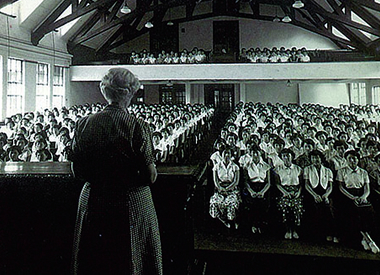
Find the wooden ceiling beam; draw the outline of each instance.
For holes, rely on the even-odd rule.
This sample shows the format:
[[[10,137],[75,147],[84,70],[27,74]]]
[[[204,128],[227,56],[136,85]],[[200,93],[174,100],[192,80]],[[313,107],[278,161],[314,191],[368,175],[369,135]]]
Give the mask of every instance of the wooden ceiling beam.
[[[260,7],[259,2],[255,1],[250,1],[249,4],[252,11],[255,16],[259,16],[260,14]]]
[[[54,10],[47,18],[43,20],[39,26],[32,32],[31,39],[33,45],[37,45],[39,41],[44,37],[42,36],[57,28],[51,28],[51,27],[56,19],[72,4],[72,0],[64,0],[61,4],[57,6]]]
[[[342,23],[348,26],[368,32],[368,33],[380,36],[380,30],[358,23],[348,19],[343,16],[341,16],[328,12],[320,6],[315,1],[311,0],[307,1],[307,10],[308,8],[310,14],[315,13],[317,13],[323,17],[323,18],[332,20],[337,22]]]
[[[144,10],[139,10],[137,9],[133,11],[129,14],[121,16],[122,17],[117,18],[109,23],[102,26],[88,33],[84,36],[76,39],[72,42],[75,44],[82,43],[118,25],[122,24],[129,25],[134,19],[140,15],[150,11],[155,11],[161,8],[165,7],[169,8],[172,7],[177,6],[179,2],[177,0],[173,0],[165,4],[152,5],[147,8]],[[102,0],[98,0],[98,2],[100,1]]]
[[[331,32],[326,29],[323,30],[304,23],[304,22],[299,21],[297,20],[293,20],[292,23],[293,24],[297,26],[301,27],[312,32],[316,33],[329,39],[335,42],[337,42],[341,43],[355,47],[356,45],[350,41],[339,37],[335,35]]]
[[[105,52],[103,51],[110,46],[116,39],[120,37],[124,31],[124,26],[122,25],[120,25],[118,29],[111,35],[106,39],[104,39],[102,43],[96,48],[96,51],[97,53],[101,52]]]
[[[101,16],[101,12],[98,11],[94,13],[81,25],[81,27],[71,36],[69,41],[71,42],[77,38],[78,37],[84,36],[88,31],[92,29],[95,24],[100,20]]]
[[[108,3],[114,3],[114,0],[99,0],[82,8],[78,8],[75,12],[73,12],[69,15],[59,20],[55,21],[66,9],[71,3],[71,0],[64,0],[64,2],[58,7],[62,7],[58,10],[56,9],[51,16],[40,25],[36,30],[31,33],[31,38],[33,45],[37,45],[42,38],[48,33],[70,22],[75,19],[101,7]]]
[[[111,21],[115,19],[117,14],[121,8],[124,2],[124,0],[117,0],[114,5],[110,13],[107,17],[106,22],[106,24],[111,22]]]
[[[354,2],[349,2],[351,3],[350,5],[352,9],[352,11],[356,13],[359,16],[367,23],[373,27],[373,28],[380,29],[380,20],[366,9]],[[343,2],[347,2],[346,0]]]
[[[75,11],[77,10],[79,4],[79,0],[72,0],[71,6],[72,4],[72,10]]]
[[[344,15],[342,11],[342,9],[337,3],[335,0],[327,0],[328,4],[332,7],[336,14],[341,15],[341,16]]]
[[[190,2],[186,4],[186,18],[190,18],[192,16],[196,6],[196,3],[194,2]]]
[[[338,30],[349,39],[351,40],[351,41],[355,46],[357,48],[363,51],[365,51],[366,47],[365,46],[368,41],[363,41],[364,37],[367,38],[362,34],[353,33],[352,31],[345,26],[341,24],[335,22],[334,27]]]
[[[361,5],[369,8],[373,10],[378,11],[380,12],[380,4],[376,2],[373,0],[353,0],[351,1]]]
[[[319,18],[318,16],[312,16],[315,14],[308,16],[305,11],[301,9],[297,9],[297,12],[304,18],[314,26],[317,28],[324,28],[323,24]]]

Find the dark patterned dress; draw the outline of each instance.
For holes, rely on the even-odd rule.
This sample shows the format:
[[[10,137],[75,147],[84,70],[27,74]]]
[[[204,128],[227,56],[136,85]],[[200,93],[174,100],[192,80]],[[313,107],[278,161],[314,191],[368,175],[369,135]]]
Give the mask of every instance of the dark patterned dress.
[[[149,129],[142,121],[137,119],[115,104],[110,104],[102,112],[82,118],[77,122],[73,144],[73,153],[71,158],[75,175],[86,182],[80,194],[74,240],[72,268],[73,274],[162,274],[162,264],[161,247],[157,217],[153,203],[148,177],[144,171],[145,167],[154,162],[152,139]]]

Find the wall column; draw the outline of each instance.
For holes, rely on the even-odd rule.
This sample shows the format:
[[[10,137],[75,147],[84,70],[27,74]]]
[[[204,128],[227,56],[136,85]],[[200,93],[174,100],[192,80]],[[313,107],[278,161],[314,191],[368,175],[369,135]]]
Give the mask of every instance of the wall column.
[[[26,112],[35,111],[36,109],[36,76],[37,64],[38,63],[25,61],[25,86],[24,107],[24,111]]]
[[[185,85],[185,103],[187,104],[191,103],[191,89],[192,91],[191,87],[192,89],[190,82],[186,82]]]
[[[0,56],[0,60],[2,63],[2,65],[0,69],[1,76],[0,83],[2,89],[1,98],[1,108],[2,106],[1,113],[1,121],[3,121],[5,119],[6,115],[6,111],[7,103],[6,105],[7,99],[7,93],[8,81],[7,77],[8,65],[7,67],[8,61],[7,63],[8,59],[7,56]]]
[[[240,100],[241,101],[245,103],[246,101],[246,87],[245,83],[239,83]]]

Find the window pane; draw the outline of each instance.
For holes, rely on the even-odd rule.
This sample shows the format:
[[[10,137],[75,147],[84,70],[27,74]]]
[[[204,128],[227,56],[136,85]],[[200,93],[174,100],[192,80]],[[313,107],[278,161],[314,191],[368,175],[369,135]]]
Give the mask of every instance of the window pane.
[[[50,107],[49,100],[50,91],[49,86],[48,64],[37,63],[37,67],[36,86],[36,110],[41,111],[45,109]]]
[[[7,101],[7,105],[6,116],[10,116],[16,113],[23,113],[24,84],[24,80],[23,82],[24,74],[23,76],[24,61],[19,59],[9,58],[8,61],[8,78]]]
[[[60,66],[54,66],[53,86],[53,103],[52,101],[53,107],[62,108],[64,105],[65,87],[64,86],[65,68]]]

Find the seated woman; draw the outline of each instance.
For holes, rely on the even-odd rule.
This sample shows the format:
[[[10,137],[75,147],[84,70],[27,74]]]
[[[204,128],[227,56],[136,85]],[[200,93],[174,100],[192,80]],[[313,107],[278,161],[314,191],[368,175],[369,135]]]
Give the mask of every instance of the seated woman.
[[[263,228],[267,223],[269,204],[268,191],[270,187],[270,165],[263,161],[261,157],[261,149],[252,142],[248,143],[247,152],[248,157],[245,155],[240,158],[239,162],[244,172],[244,188],[242,194],[242,198],[244,205],[244,207],[247,211],[247,221],[250,225],[253,233],[260,233]]]
[[[337,244],[339,242],[336,234],[336,222],[334,216],[333,202],[330,196],[332,192],[333,184],[333,172],[322,164],[325,162],[323,153],[317,150],[312,150],[309,155],[312,164],[304,169],[305,188],[308,195],[305,199],[305,206],[310,222],[310,228],[312,235],[321,235],[326,238],[327,241],[333,241]]]
[[[285,239],[298,239],[299,236],[296,230],[298,229],[301,223],[301,219],[304,209],[301,194],[302,187],[300,183],[301,179],[302,170],[298,165],[293,164],[294,154],[290,149],[283,149],[279,156],[283,160],[284,164],[274,168],[275,176],[275,184],[280,192],[279,195],[277,204],[282,216],[282,221],[286,228]]]
[[[222,154],[225,148],[225,143],[223,139],[219,138],[214,142],[213,148],[214,150],[214,152],[210,157],[211,162],[212,160],[212,167],[213,167],[218,163],[223,161]]]
[[[234,221],[235,221],[240,202],[240,196],[238,186],[240,178],[240,167],[232,161],[232,149],[227,146],[222,153],[223,161],[216,164],[213,168],[213,178],[215,187],[213,196],[210,199],[210,207],[209,212],[211,217],[219,219],[227,228],[231,228],[230,222]],[[238,228],[238,224],[234,222],[236,230]]]
[[[354,150],[350,150],[345,153],[345,157],[348,165],[338,170],[337,175],[337,180],[339,184],[339,189],[342,195],[337,205],[343,223],[342,225],[344,229],[350,229],[344,233],[355,239],[361,235],[362,237],[361,244],[365,250],[370,250],[374,253],[380,252],[380,250],[369,234],[373,226],[374,212],[373,208],[368,199],[370,192],[370,183],[368,173],[363,169],[358,166],[359,158],[359,154]]]
[[[10,146],[8,150],[8,156],[7,161],[12,162],[21,162],[24,161],[20,159],[21,149],[17,146]]]
[[[153,146],[154,150],[154,155],[158,163],[162,163],[166,161],[168,155],[168,151],[166,146],[165,145],[162,141],[162,134],[159,132],[154,132],[152,135]]]

